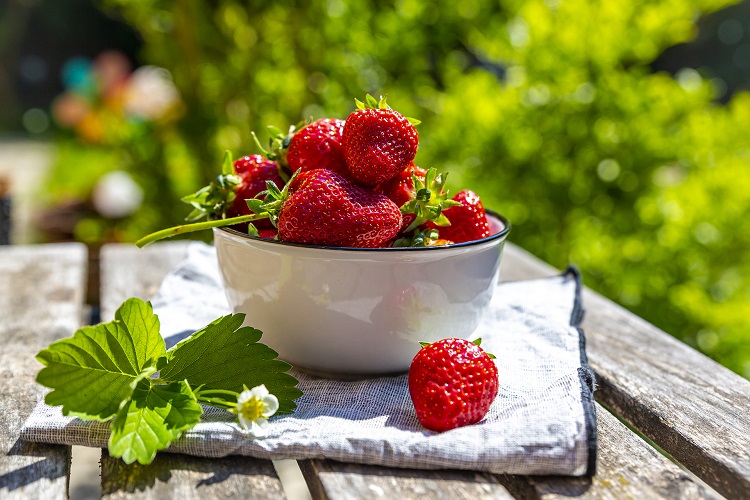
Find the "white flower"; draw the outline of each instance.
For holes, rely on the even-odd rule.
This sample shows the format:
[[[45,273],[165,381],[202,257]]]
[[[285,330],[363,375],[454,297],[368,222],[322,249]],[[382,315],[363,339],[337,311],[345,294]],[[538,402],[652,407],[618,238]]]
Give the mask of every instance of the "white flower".
[[[278,399],[274,395],[270,394],[265,385],[260,385],[252,389],[241,392],[237,400],[237,413],[240,425],[244,430],[257,437],[265,434],[268,423],[268,418],[275,414],[279,407]]]
[[[106,174],[99,179],[96,184],[92,194],[92,202],[97,212],[107,218],[120,218],[128,216],[138,210],[143,202],[144,194],[143,190],[132,178],[128,173],[120,170],[116,170]]]
[[[130,78],[126,92],[124,106],[128,114],[148,120],[153,120],[162,117],[168,110],[179,102],[180,98],[179,93],[174,84],[170,73],[165,69],[152,66],[143,66],[134,71]]]

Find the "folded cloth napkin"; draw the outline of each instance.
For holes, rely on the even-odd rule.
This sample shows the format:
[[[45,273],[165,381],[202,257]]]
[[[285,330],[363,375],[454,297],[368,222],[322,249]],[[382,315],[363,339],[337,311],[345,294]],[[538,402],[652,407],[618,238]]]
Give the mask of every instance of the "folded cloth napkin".
[[[544,279],[498,284],[488,316],[473,336],[483,338],[482,347],[496,355],[500,385],[499,393],[486,418],[477,424],[437,434],[420,426],[410,399],[406,375],[352,381],[324,379],[292,370],[303,393],[294,414],[272,417],[265,437],[249,438],[233,420],[233,414],[207,406],[201,422],[170,445],[167,451],[210,457],[244,455],[268,459],[299,459],[322,458],[395,467],[435,469],[446,468],[517,474],[593,475],[596,461],[596,426],[592,373],[586,361],[584,333],[578,326],[582,318],[580,276],[572,267],[562,275]],[[224,298],[214,247],[196,243],[190,245],[187,258],[168,275],[152,302],[168,346],[230,311]],[[109,434],[109,422],[84,421],[63,416],[59,407],[50,407],[40,401],[20,432],[24,440],[106,448]]]

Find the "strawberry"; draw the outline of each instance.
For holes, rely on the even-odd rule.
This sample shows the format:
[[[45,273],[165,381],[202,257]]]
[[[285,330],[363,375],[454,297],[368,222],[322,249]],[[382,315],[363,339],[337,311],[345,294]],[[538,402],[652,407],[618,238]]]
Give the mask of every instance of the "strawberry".
[[[292,173],[298,170],[306,171],[321,168],[333,171],[345,176],[349,175],[344,155],[344,150],[342,144],[342,138],[345,121],[338,119],[323,118],[313,122],[292,134],[286,153],[286,160]]]
[[[424,181],[427,171],[424,169],[411,163],[405,169],[400,172],[392,179],[377,186],[374,191],[384,194],[400,207],[415,198],[416,192],[412,175]]]
[[[278,233],[278,231],[274,228],[270,229],[259,229],[258,232],[258,237],[264,239],[275,239]]]
[[[378,102],[368,94],[365,104],[356,100],[358,109],[347,117],[342,140],[347,165],[352,178],[358,183],[368,186],[373,186],[389,181],[405,169],[413,160],[416,154],[418,143],[418,133],[411,121],[388,106],[383,98]]]
[[[246,200],[254,198],[262,191],[266,190],[266,181],[272,181],[282,186],[284,182],[279,175],[278,167],[275,162],[267,159],[260,155],[251,155],[237,159],[234,163],[234,170],[240,181],[234,190],[234,201],[227,211],[227,217],[235,217],[254,213],[247,206]],[[268,229],[272,227],[269,219],[263,219],[254,223],[259,228]]]
[[[336,172],[323,169],[317,169],[298,174],[280,194],[282,201],[279,211],[277,224],[281,241],[286,241],[330,246],[351,247],[382,247],[397,234],[401,226],[401,214],[398,207],[386,196],[361,187]]]
[[[479,347],[480,340],[473,342],[463,339],[449,338],[430,344],[425,344],[413,359],[408,376],[409,391],[419,420],[425,428],[440,432],[478,422],[485,416],[498,393],[498,371],[492,357]]]
[[[445,209],[442,213],[450,222],[450,226],[439,227],[431,222],[427,222],[427,227],[438,229],[440,237],[458,243],[476,240],[490,236],[490,229],[484,208],[478,195],[469,190],[462,190],[451,199],[460,204]]]

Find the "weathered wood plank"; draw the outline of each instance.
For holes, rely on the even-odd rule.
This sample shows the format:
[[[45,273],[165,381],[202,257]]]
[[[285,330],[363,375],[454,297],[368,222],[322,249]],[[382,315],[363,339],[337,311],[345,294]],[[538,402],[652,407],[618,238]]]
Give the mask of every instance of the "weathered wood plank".
[[[284,498],[282,487],[271,462],[236,456],[212,459],[164,453],[158,454],[154,462],[146,466],[135,463],[127,466],[119,459],[109,457],[105,451],[102,455],[102,497],[110,500],[140,498],[150,500],[177,499],[181,500],[214,498],[231,499],[271,499]]]
[[[271,462],[244,457],[229,457],[218,459],[209,459],[165,453],[160,453],[152,464],[144,466],[138,464],[126,465],[119,460],[108,457],[105,451],[102,458],[102,496],[108,499],[137,498],[155,499],[172,498],[176,499],[203,498],[275,498],[284,497],[281,483]],[[128,297],[135,296],[146,299],[154,295],[166,273],[184,257],[187,243],[183,242],[168,242],[140,249],[131,245],[111,245],[103,247],[101,255],[101,292],[102,320],[109,320],[118,306]]]
[[[498,478],[516,497],[549,500],[576,497],[581,499],[662,498],[697,499],[722,497],[696,480],[693,475],[683,470],[640,438],[600,405],[597,405],[597,419],[599,442],[599,452],[597,458],[597,474],[592,478],[534,477],[519,477],[499,476]]]
[[[679,498],[683,499],[720,498],[716,494],[646,443],[602,407],[597,404],[599,443],[597,473],[593,478],[500,476],[464,471],[397,470],[374,466],[346,464],[328,460],[313,460],[299,462],[314,499],[358,498],[364,496],[407,499],[412,498],[521,498],[550,500],[572,497],[584,499],[654,498]]]
[[[37,352],[55,340],[69,336],[81,325],[87,255],[85,246],[78,244],[56,244],[58,245],[0,247],[0,346],[0,448],[3,452],[0,462],[0,498],[67,498],[70,467],[70,447],[25,442],[18,439],[20,428],[33,409],[37,399],[45,390],[35,383],[35,375],[41,367],[34,357]]]
[[[300,466],[310,489],[313,499],[336,499],[381,498],[415,499],[416,498],[456,500],[493,499],[510,499],[514,497],[491,475],[467,471],[447,470],[394,469],[377,466],[341,463],[330,460],[308,460],[300,462]]]
[[[596,373],[599,386],[596,397],[720,493],[728,497],[744,497],[750,492],[750,382],[726,369],[705,356],[593,291],[587,289],[584,294],[585,317],[582,326],[586,333],[589,361]],[[508,245],[501,272],[503,280],[546,276],[557,271],[517,247]]]

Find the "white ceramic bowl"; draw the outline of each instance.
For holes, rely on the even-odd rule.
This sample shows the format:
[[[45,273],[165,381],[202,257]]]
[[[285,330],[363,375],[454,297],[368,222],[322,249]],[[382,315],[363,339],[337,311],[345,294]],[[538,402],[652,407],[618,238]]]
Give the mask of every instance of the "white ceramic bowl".
[[[227,228],[214,229],[215,243],[227,298],[234,311],[246,314],[245,324],[263,330],[262,342],[276,350],[281,358],[298,368],[323,375],[372,375],[405,372],[419,349],[419,341],[432,342],[448,337],[468,338],[476,328],[487,310],[497,279],[504,242],[511,225],[503,216],[487,212],[492,235],[484,239],[445,247],[367,249],[322,247],[259,239]]]

